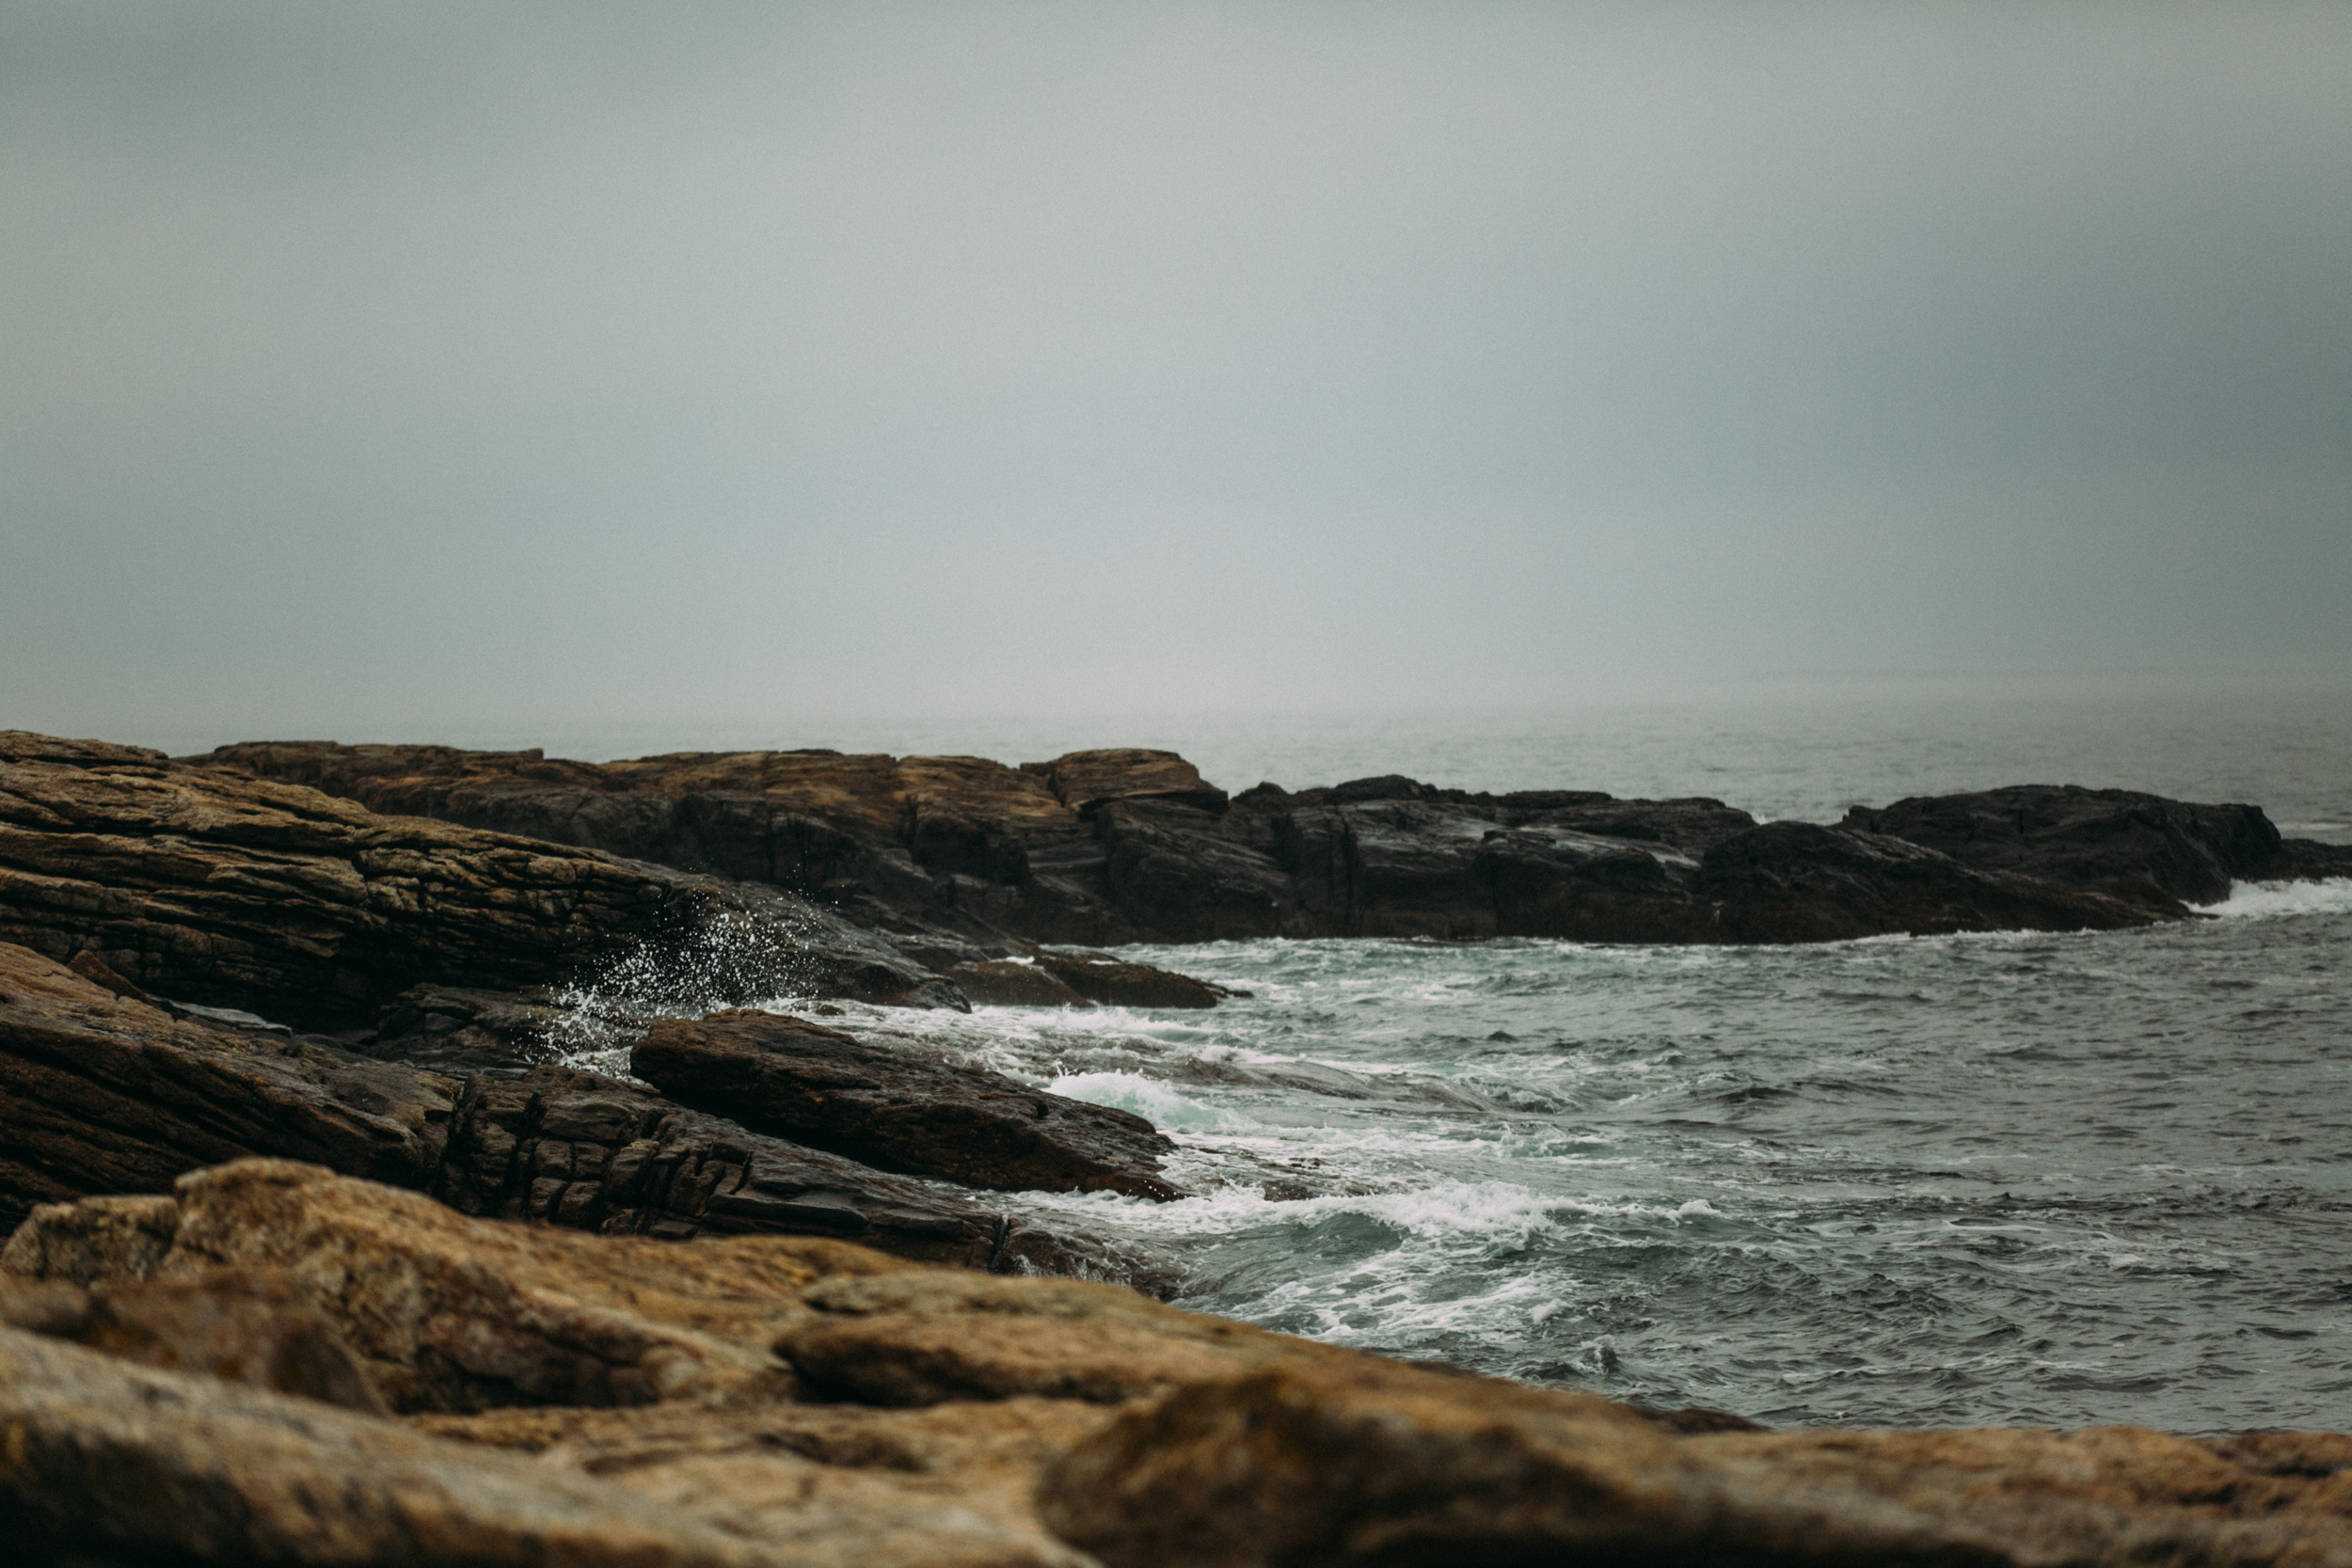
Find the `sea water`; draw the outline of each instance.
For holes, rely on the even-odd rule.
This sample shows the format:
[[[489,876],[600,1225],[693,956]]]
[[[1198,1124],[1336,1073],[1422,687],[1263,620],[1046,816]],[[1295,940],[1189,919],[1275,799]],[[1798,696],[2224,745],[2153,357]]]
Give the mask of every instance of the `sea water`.
[[[1547,942],[1259,941],[1126,951],[1252,993],[1207,1012],[981,1008],[967,1017],[855,1007],[841,1022],[867,1037],[946,1053],[1152,1119],[1180,1143],[1168,1174],[1198,1196],[1168,1205],[1102,1195],[1019,1199],[1168,1252],[1184,1269],[1181,1304],[1327,1340],[1670,1406],[1708,1404],[1775,1424],[2143,1423],[2189,1432],[2352,1424],[2352,882],[2244,886],[2203,919],[2138,931],[1879,939],[1800,947],[1672,948]],[[1614,716],[1405,716],[1358,721],[1177,721],[1087,735],[1009,723],[763,740],[1030,757],[1090,740],[1172,743],[1230,788],[1270,775],[1293,786],[1391,771],[1471,787],[1598,787],[1628,795],[1713,794],[1765,816],[1835,820],[1847,804],[2014,782],[2072,782],[2265,804],[2290,832],[2352,841],[2352,707],[2326,690],[2267,698],[1884,701],[1619,710]]]

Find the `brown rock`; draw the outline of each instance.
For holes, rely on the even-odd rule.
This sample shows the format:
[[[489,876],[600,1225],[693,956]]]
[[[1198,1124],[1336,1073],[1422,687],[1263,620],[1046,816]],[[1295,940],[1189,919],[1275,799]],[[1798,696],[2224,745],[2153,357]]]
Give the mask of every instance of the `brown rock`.
[[[2352,1518],[2333,1476],[2281,1475],[2277,1454],[2251,1462],[2212,1446],[2125,1428],[2089,1433],[1739,1433],[1678,1437],[1596,1397],[1368,1364],[1351,1368],[1278,1368],[1222,1382],[1197,1384],[1127,1410],[1096,1439],[1065,1454],[1041,1480],[1041,1512],[1055,1531],[1116,1568],[1478,1561],[1888,1564],[2261,1564],[2352,1561]]]
[[[0,1504],[14,1560],[45,1563],[109,1561],[471,1564],[538,1568],[554,1561],[593,1568],[741,1568],[790,1560],[710,1522],[580,1472],[411,1433],[394,1423],[275,1393],[131,1364],[79,1346],[0,1328]]]
[[[892,1411],[827,1403],[723,1411],[675,1404],[644,1410],[537,1409],[416,1418],[416,1428],[437,1436],[536,1453],[659,1503],[721,1521],[730,1531],[792,1551],[795,1561],[860,1567],[875,1562],[1026,1562],[1091,1568],[1095,1560],[1059,1542],[1038,1520],[1033,1490],[1039,1470],[1057,1454],[1090,1438],[1111,1417],[1103,1407],[1067,1401],[1012,1400]]]
[[[808,1388],[822,1396],[878,1405],[917,1406],[948,1401],[1033,1396],[1113,1403],[1183,1385],[1268,1366],[1378,1363],[1380,1359],[1167,1307],[1115,1287],[1076,1280],[1005,1279],[931,1271],[889,1278],[826,1281],[803,1294],[818,1315],[796,1321],[775,1344]]]
[[[470,1220],[427,1198],[291,1162],[250,1159],[193,1173],[175,1185],[175,1241],[143,1277],[161,1286],[215,1288],[222,1269],[281,1278],[339,1324],[373,1382],[396,1408],[463,1410],[515,1403],[626,1405],[681,1398],[714,1403],[771,1399],[789,1392],[792,1374],[768,1349],[786,1324],[809,1315],[797,1292],[828,1274],[907,1266],[866,1249],[813,1238],[739,1237],[691,1246]],[[73,1254],[43,1229],[82,1230],[72,1210],[41,1209],[0,1258],[10,1277],[40,1279],[39,1260]],[[116,1288],[118,1280],[101,1274],[90,1282],[94,1293]]]
[[[681,1103],[726,1113],[753,1130],[840,1153],[881,1166],[998,1190],[1110,1191],[1165,1200],[1183,1196],[1158,1175],[1162,1158],[1176,1147],[1140,1117],[1034,1089],[995,1072],[927,1059],[908,1051],[866,1045],[848,1034],[793,1017],[731,1010],[698,1021],[658,1021],[631,1053],[631,1071]]]
[[[701,982],[739,999],[812,991],[929,1005],[961,1005],[961,997],[871,937],[787,894],[620,861],[604,854],[421,819],[381,816],[315,791],[223,770],[187,767],[133,749],[0,731],[0,937],[64,960],[88,951],[135,988],[191,1002],[251,1009],[299,1022],[361,1022],[405,988],[421,981],[506,989],[564,980],[621,955],[675,947],[696,958]]]
[[[192,1176],[173,1198],[44,1211],[0,1253],[0,1295],[16,1320],[87,1338],[94,1300],[216,1302],[243,1277],[274,1280],[246,1338],[266,1344],[273,1320],[313,1311],[331,1321],[415,1416],[404,1426],[0,1327],[0,1508],[22,1555],[184,1561],[761,1562],[1045,1568],[1579,1560],[1615,1563],[2272,1568],[2352,1562],[2352,1436],[2292,1433],[2194,1440],[2137,1430],[1769,1433],[1716,1412],[1645,1413],[1589,1395],[1417,1368],[1180,1311],[1108,1286],[909,1267],[850,1246],[756,1239],[678,1247],[463,1219],[408,1194],[279,1163],[253,1162]],[[27,1260],[92,1281],[89,1288],[24,1279]],[[153,1256],[161,1203],[178,1214],[168,1249]]]
[[[1056,795],[1071,809],[1084,814],[1111,800],[1159,800],[1221,814],[1229,802],[1225,792],[1204,783],[1196,768],[1175,752],[1144,749],[1110,749],[1069,752],[1047,765],[1045,774]]]
[[[389,1410],[334,1323],[315,1308],[284,1271],[215,1269],[167,1280],[135,1277],[110,1280],[89,1290],[59,1280],[18,1284],[0,1276],[0,1321],[13,1327],[70,1340],[141,1365],[191,1372],[383,1416]]]

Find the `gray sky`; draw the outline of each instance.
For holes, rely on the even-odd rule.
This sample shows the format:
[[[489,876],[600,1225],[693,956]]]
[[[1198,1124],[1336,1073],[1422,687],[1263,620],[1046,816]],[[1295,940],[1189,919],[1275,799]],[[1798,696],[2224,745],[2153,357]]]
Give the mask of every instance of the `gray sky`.
[[[797,715],[1531,704],[1819,673],[2352,673],[2352,6],[1300,6],[132,4],[0,1],[0,723],[112,736],[382,736],[582,723],[731,724]]]

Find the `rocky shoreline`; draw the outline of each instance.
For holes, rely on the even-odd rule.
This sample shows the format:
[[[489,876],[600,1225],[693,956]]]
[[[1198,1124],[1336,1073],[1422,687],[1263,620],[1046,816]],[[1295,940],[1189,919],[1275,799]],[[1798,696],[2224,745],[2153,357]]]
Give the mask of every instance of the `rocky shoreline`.
[[[1717,800],[1628,801],[1577,790],[1474,795],[1396,778],[1227,796],[1172,752],[1105,750],[1035,764],[759,752],[594,765],[437,748],[263,742],[176,760],[139,748],[0,733],[0,1509],[48,1561],[1401,1563],[1452,1557],[1710,1562],[2352,1562],[2352,1438],[2304,1433],[2197,1441],[2144,1432],[1768,1433],[1709,1412],[1655,1413],[1345,1352],[1174,1310],[1172,1261],[1022,1210],[1024,1191],[1181,1200],[1150,1122],[822,1022],[841,1000],[894,1006],[1215,1007],[1232,993],[1094,947],[1269,936],[1561,937],[1611,942],[1778,942],[1980,929],[2113,929],[2189,918],[2238,880],[2352,876],[2352,849],[2281,838],[2258,808],[2043,785],[1859,807],[1836,827],[1762,822]],[[592,1036],[628,1077],[568,1064]],[[791,1017],[742,1006],[801,997]]]

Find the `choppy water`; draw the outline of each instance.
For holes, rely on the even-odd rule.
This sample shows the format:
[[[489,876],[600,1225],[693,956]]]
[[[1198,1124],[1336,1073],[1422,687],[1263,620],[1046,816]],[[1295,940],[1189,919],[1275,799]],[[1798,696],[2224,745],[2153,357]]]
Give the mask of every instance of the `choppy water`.
[[[2211,921],[2142,932],[1876,940],[1804,948],[1630,948],[1552,942],[1263,942],[1132,951],[1257,993],[1204,1015],[988,1008],[956,1021],[864,1010],[852,1026],[929,1040],[1076,1097],[1142,1112],[1184,1144],[1172,1173],[1207,1196],[1167,1206],[1103,1196],[1041,1201],[1176,1249],[1191,1269],[1183,1303],[1298,1334],[1665,1404],[1708,1403],[1775,1423],[2143,1423],[2190,1431],[2352,1423],[2352,883],[2248,889]],[[1263,1196],[1267,1164],[1299,1166],[1359,1190],[1280,1202]]]
[[[1775,1423],[2143,1423],[2186,1431],[2352,1425],[2352,883],[2244,889],[2211,920],[2139,932],[1878,940],[1805,948],[1629,948],[1550,942],[1258,942],[1134,952],[1256,993],[1204,1015],[982,1009],[967,1019],[853,1008],[852,1028],[946,1048],[1068,1094],[1142,1112],[1184,1143],[1173,1174],[1204,1196],[1168,1206],[1105,1196],[1024,1199],[1173,1248],[1190,1270],[1184,1303],[1293,1332],[1668,1405],[1711,1404]],[[763,743],[961,752],[1018,760],[1104,742],[1173,745],[1231,788],[1268,776],[1294,786],[1396,770],[1463,787],[1603,787],[1623,795],[1714,794],[1766,816],[1833,820],[1849,803],[2020,782],[2071,782],[2264,804],[2290,832],[2352,842],[2352,693],[2318,688],[2290,694],[1936,693],[1498,716],[843,724],[787,734],[641,736],[575,754]],[[1327,1196],[1268,1198],[1269,1166],[1310,1174]]]

